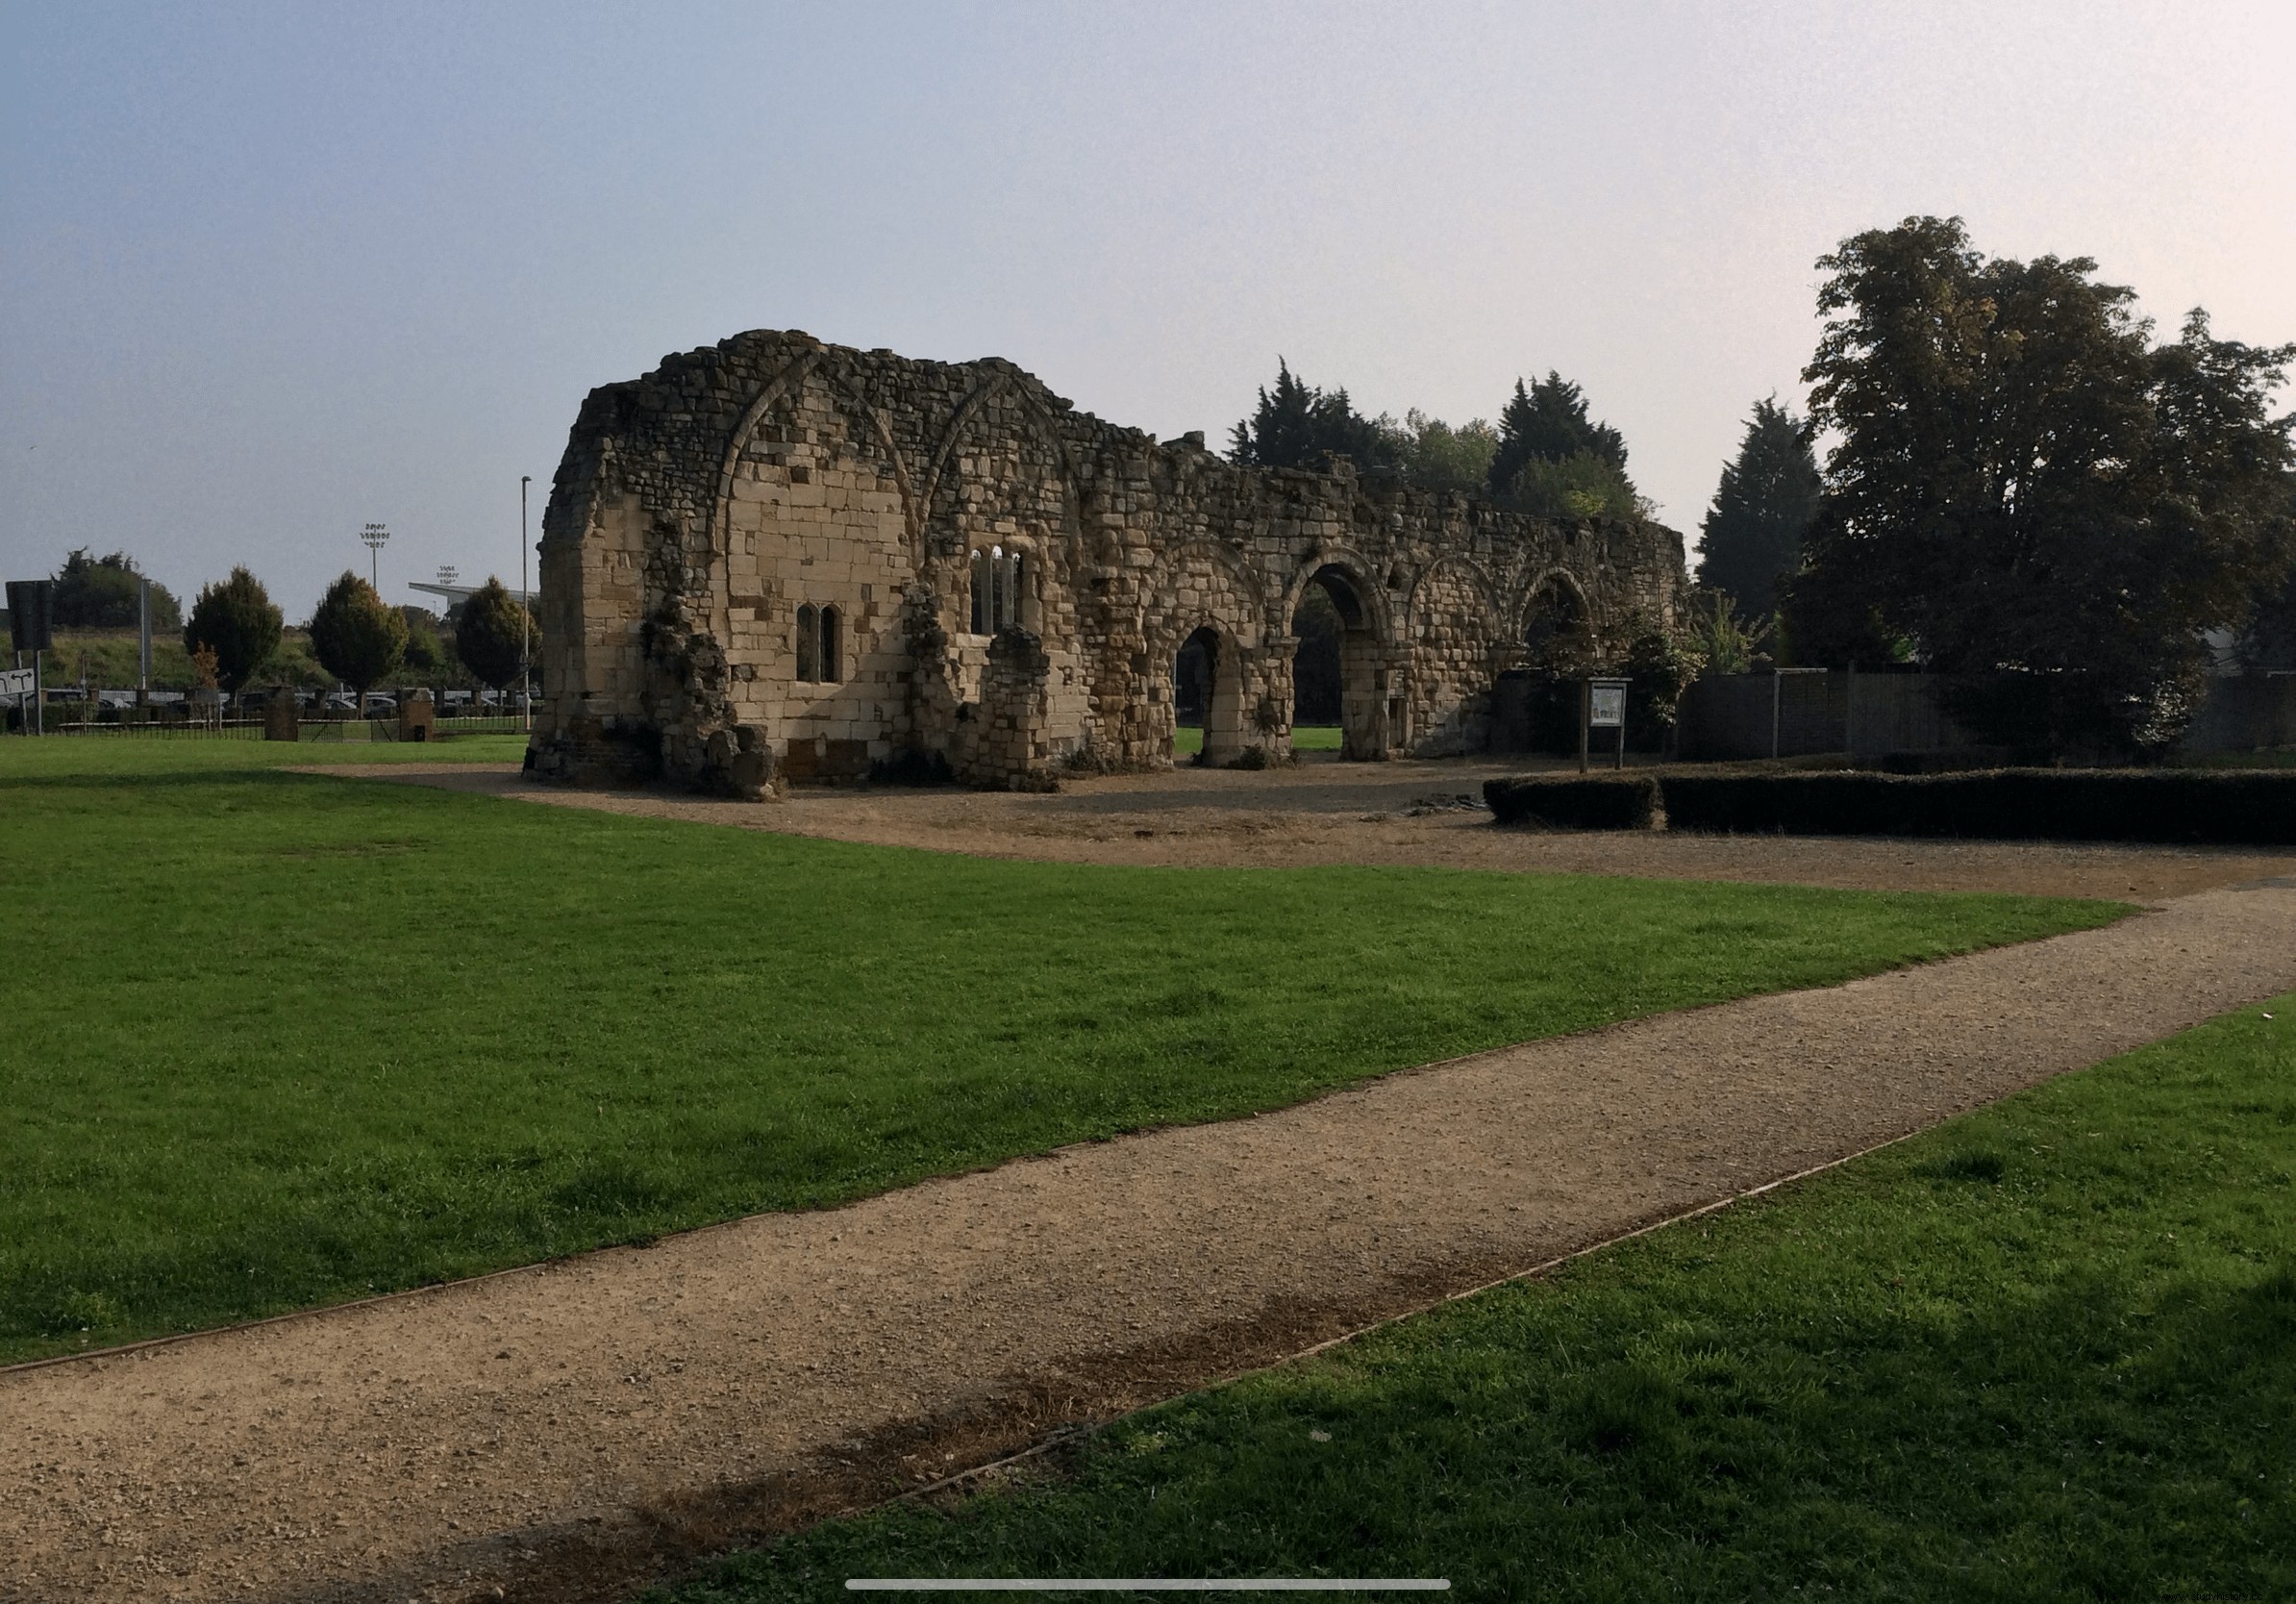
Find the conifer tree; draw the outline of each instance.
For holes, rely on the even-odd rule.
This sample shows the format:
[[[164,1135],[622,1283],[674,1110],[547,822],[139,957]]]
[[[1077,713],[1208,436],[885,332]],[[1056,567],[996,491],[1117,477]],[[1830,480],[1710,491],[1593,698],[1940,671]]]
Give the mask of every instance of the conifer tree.
[[[456,639],[458,654],[474,676],[498,691],[521,676],[536,636],[527,611],[497,578],[490,575],[487,584],[464,600],[457,616]]]
[[[1239,465],[1269,467],[1313,467],[1326,452],[1348,456],[1360,467],[1387,466],[1395,462],[1396,450],[1374,421],[1358,414],[1344,387],[1326,391],[1306,384],[1289,370],[1282,357],[1274,391],[1261,387],[1253,417],[1238,421],[1232,429],[1229,458]]]
[[[226,580],[202,587],[184,629],[186,651],[195,655],[205,650],[213,657],[218,684],[237,692],[272,658],[282,639],[283,614],[269,599],[263,586],[243,566],[235,566]]]
[[[328,588],[309,625],[312,647],[322,666],[362,697],[399,664],[409,632],[403,614],[386,604],[365,579],[347,570]]]
[[[1526,467],[1535,461],[1560,463],[1585,452],[1606,463],[1623,478],[1628,455],[1619,430],[1591,420],[1581,388],[1551,369],[1547,376],[1527,388],[1519,376],[1513,395],[1507,403],[1500,417],[1498,446],[1491,462],[1488,482],[1493,494],[1506,495]]]
[[[1822,487],[1809,426],[1772,397],[1757,402],[1735,459],[1724,467],[1717,490],[1705,518],[1697,583],[1707,589],[1727,592],[1749,618],[1766,618],[1777,606],[1773,584],[1799,566],[1802,540],[1817,512]]]

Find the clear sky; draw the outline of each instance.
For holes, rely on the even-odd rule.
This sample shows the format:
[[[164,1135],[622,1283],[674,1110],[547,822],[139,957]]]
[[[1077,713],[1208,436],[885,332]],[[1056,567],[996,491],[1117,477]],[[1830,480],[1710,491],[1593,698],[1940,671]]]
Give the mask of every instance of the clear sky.
[[[748,327],[801,328],[831,341],[941,359],[1009,356],[1090,412],[1161,434],[1227,431],[1284,356],[1312,383],[1347,385],[1362,410],[1494,415],[1517,375],[1560,368],[1628,439],[1633,475],[1690,537],[1756,397],[1793,397],[1813,340],[1814,259],[1845,235],[1917,213],[1962,213],[1987,252],[2090,254],[2166,325],[2199,303],[2231,338],[2296,340],[2296,5],[2015,4],[1328,6],[487,4],[0,4],[0,577],[37,577],[76,545],[126,549],[182,595],[243,561],[299,621],[331,576],[367,562],[361,524],[387,522],[386,597],[444,564],[515,578],[521,473],[544,493],[584,392]]]

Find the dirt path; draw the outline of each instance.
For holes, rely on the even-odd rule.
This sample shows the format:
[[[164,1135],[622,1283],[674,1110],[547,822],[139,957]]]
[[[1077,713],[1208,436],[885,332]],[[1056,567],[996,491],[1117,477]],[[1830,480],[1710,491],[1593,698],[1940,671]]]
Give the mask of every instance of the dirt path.
[[[2296,985],[2296,881],[2187,896],[2116,926],[1807,992],[1749,1000],[1409,1071],[1275,1115],[1084,1146],[816,1214],[767,1216],[449,1288],[121,1354],[0,1373],[0,1597],[33,1599],[612,1598],[654,1566],[994,1457],[1068,1421],[1101,1417],[1916,1128]]]
[[[2144,846],[2101,843],[1932,840],[1493,830],[1479,799],[1484,780],[1523,768],[1520,759],[1504,765],[1460,762],[1352,764],[1313,762],[1260,772],[1180,770],[1073,781],[1051,796],[935,789],[798,788],[785,804],[721,802],[654,792],[570,789],[531,784],[508,764],[382,771],[368,765],[312,770],[635,815],[995,857],[1174,866],[1261,866],[1331,864],[1405,865],[1820,885],[1867,890],[1986,890],[2151,901],[2296,871],[2296,852],[2271,849]]]

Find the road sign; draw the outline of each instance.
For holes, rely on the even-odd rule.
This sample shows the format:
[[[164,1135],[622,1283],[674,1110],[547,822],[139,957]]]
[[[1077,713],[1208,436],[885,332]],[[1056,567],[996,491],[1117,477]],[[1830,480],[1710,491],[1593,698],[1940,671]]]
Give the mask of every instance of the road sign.
[[[13,650],[18,653],[32,653],[50,649],[52,645],[52,608],[54,582],[49,580],[7,582],[6,590],[11,616]]]
[[[0,669],[0,695],[16,696],[32,694],[36,689],[36,675],[32,668],[17,669]]]
[[[1622,727],[1625,720],[1627,682],[1620,680],[1596,680],[1590,687],[1588,725],[1597,728]]]

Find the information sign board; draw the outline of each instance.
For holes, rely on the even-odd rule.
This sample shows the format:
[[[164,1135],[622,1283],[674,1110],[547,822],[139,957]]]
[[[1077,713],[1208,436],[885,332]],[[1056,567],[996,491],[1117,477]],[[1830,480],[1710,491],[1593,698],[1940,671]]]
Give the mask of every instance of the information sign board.
[[[0,696],[28,696],[35,691],[35,671],[30,668],[16,669],[0,669]]]
[[[1624,725],[1627,686],[1625,681],[1598,681],[1591,683],[1589,697],[1589,726],[1596,728],[1615,728]]]

